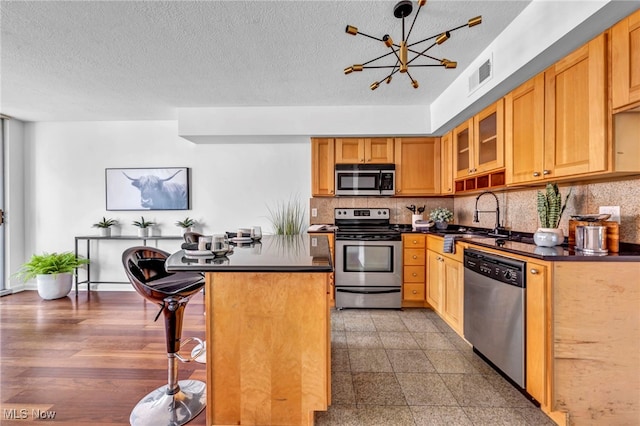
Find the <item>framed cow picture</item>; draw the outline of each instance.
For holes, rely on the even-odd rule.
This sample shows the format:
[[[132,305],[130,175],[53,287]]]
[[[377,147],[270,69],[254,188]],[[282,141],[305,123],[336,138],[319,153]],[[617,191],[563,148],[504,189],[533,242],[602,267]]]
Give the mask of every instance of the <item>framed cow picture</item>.
[[[107,168],[105,172],[106,194],[106,210],[120,211],[125,210],[186,210],[190,209],[189,169],[185,167],[168,167],[166,168]]]

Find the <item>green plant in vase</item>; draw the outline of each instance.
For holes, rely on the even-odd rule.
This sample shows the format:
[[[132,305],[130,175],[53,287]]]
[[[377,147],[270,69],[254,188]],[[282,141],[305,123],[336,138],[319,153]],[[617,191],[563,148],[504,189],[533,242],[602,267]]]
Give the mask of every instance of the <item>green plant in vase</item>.
[[[77,256],[72,252],[64,252],[62,253],[44,253],[40,255],[34,254],[28,262],[24,263],[14,276],[25,281],[35,278],[37,283],[37,289],[40,296],[44,299],[48,300],[60,298],[65,296],[71,291],[72,283],[72,274],[76,268],[80,268],[89,263],[88,259]]]
[[[437,229],[446,229],[449,222],[453,220],[453,213],[449,209],[445,208],[438,207],[438,208],[432,210],[429,215],[430,220],[435,221]]]
[[[534,241],[537,245],[551,247],[564,243],[564,236],[562,230],[558,228],[563,214],[566,208],[568,200],[571,194],[571,188],[562,202],[562,196],[556,183],[547,183],[544,191],[537,191],[537,209],[540,225],[534,236]]]
[[[102,220],[95,223],[91,226],[98,228],[100,232],[100,236],[107,237],[111,236],[111,226],[118,225],[118,220],[114,219],[103,217]]]
[[[132,222],[133,225],[139,228],[138,233],[139,237],[148,237],[149,235],[149,228],[154,225],[155,225],[155,222],[150,221],[146,221],[142,215],[140,221],[136,220]]]
[[[278,202],[274,208],[267,207],[269,214],[268,219],[273,226],[274,234],[279,235],[297,235],[302,233],[305,228],[305,209],[298,197],[296,197],[285,202],[284,201]]]
[[[188,232],[192,230],[193,226],[195,226],[197,222],[194,219],[187,217],[183,220],[177,221],[176,220],[175,225],[183,229],[183,232]]]

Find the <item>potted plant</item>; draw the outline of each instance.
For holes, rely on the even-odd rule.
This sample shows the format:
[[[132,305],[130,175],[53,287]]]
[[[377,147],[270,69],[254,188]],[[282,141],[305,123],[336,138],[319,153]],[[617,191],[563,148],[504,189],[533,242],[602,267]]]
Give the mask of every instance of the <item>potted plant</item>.
[[[449,209],[445,208],[438,207],[438,208],[432,210],[429,215],[430,219],[434,221],[438,229],[445,229],[448,227],[448,223],[453,219],[453,213]]]
[[[193,226],[197,223],[195,220],[188,217],[187,216],[184,220],[178,221],[175,222],[176,226],[183,228],[183,233],[190,232],[193,230]]]
[[[571,193],[571,188],[566,196],[563,205],[561,194],[556,183],[547,183],[544,192],[540,191],[537,192],[537,210],[540,222],[540,226],[534,234],[534,242],[540,246],[552,247],[557,245],[561,245],[564,241],[563,231],[558,228],[563,213],[566,207],[568,199]]]
[[[117,225],[118,221],[114,219],[106,219],[104,216],[102,220],[94,224],[91,226],[99,228],[100,234],[100,236],[104,237],[108,237],[111,236],[111,226]]]
[[[72,273],[75,269],[83,266],[89,263],[88,259],[77,257],[74,253],[70,252],[57,253],[45,253],[41,255],[34,254],[28,262],[22,265],[16,276],[26,281],[26,280],[35,278],[37,283],[37,290],[39,294],[43,299],[50,300],[64,297],[71,291],[72,285]]]
[[[294,199],[290,199],[286,202],[278,202],[276,206],[273,209],[267,206],[269,214],[268,220],[272,223],[275,235],[297,235],[302,233],[305,228],[305,208],[297,197]]]
[[[155,224],[154,222],[150,221],[146,221],[143,216],[141,216],[141,220],[137,222],[137,220],[132,222],[133,225],[139,228],[138,231],[138,236],[141,237],[148,237],[150,233],[150,227]]]

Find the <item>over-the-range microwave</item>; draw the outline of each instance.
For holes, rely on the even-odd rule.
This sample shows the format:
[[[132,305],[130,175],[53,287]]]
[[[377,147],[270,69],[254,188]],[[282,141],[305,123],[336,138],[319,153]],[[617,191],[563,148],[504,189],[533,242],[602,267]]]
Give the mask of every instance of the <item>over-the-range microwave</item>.
[[[336,164],[335,169],[335,181],[336,189],[335,194],[338,196],[393,196],[395,193],[395,164]]]

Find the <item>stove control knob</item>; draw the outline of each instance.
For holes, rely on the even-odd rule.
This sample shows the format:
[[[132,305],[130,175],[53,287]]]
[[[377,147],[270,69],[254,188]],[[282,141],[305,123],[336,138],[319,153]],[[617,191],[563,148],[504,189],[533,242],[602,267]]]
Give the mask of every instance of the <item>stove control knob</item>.
[[[380,215],[383,213],[380,211],[378,211],[377,214]]]
[[[510,280],[514,279],[515,277],[515,275],[513,271],[509,270],[505,270],[503,273],[505,279]]]

